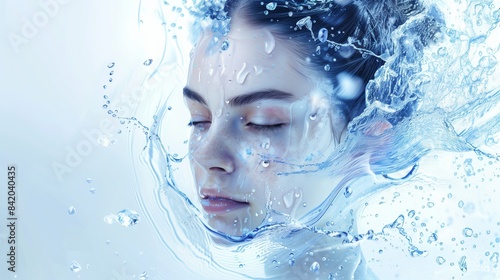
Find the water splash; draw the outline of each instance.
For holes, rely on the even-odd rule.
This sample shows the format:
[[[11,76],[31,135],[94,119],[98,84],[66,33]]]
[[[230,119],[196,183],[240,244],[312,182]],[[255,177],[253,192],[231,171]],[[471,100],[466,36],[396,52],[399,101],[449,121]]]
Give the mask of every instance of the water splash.
[[[334,243],[347,257],[347,263],[357,263],[359,240],[368,243],[375,239],[391,238],[388,232],[394,232],[406,242],[408,255],[424,260],[432,258],[431,270],[445,263],[445,259],[457,260],[461,272],[472,271],[471,256],[443,255],[435,259],[431,255],[433,247],[446,247],[450,228],[454,229],[453,235],[459,237],[464,226],[459,227],[456,220],[439,222],[444,225],[435,231],[429,227],[430,221],[422,222],[437,214],[412,207],[398,213],[405,213],[385,225],[380,233],[360,237],[351,223],[352,216],[346,209],[360,209],[360,201],[385,189],[409,182],[421,187],[435,184],[432,178],[421,175],[420,161],[433,151],[442,150],[460,153],[475,152],[497,164],[499,153],[486,148],[496,146],[499,117],[491,114],[500,97],[498,87],[491,78],[496,72],[498,47],[490,42],[499,19],[492,8],[477,1],[471,1],[465,9],[464,27],[448,25],[439,20],[431,22],[430,17],[441,18],[437,10],[427,6],[426,14],[417,15],[394,34],[395,48],[382,56],[386,64],[367,87],[367,110],[350,124],[348,140],[325,161],[317,164],[293,164],[289,162],[267,161],[276,164],[289,164],[297,167],[297,174],[318,172],[329,170],[345,175],[343,180],[332,183],[332,193],[318,206],[308,201],[295,202],[293,191],[280,201],[286,208],[307,203],[305,209],[311,209],[310,214],[298,221],[277,211],[272,206],[261,214],[268,223],[239,237],[227,236],[204,224],[195,201],[189,193],[190,186],[183,182],[182,168],[186,169],[186,161],[176,162],[171,155],[177,149],[171,140],[178,133],[156,123],[146,128],[150,137],[142,150],[144,161],[152,167],[158,189],[150,203],[164,212],[163,216],[153,220],[153,224],[158,224],[157,220],[166,220],[169,224],[158,229],[158,235],[167,249],[175,251],[175,244],[186,246],[194,263],[209,263],[212,271],[240,276],[262,278],[280,275],[280,268],[297,268],[309,257],[305,271],[324,273],[325,279],[335,277],[336,271],[326,269],[341,265],[323,265],[321,254],[304,244],[303,240],[314,240],[324,244]],[[456,162],[462,164],[457,173],[470,181],[478,177],[480,167],[472,157],[468,155]],[[220,21],[212,27],[221,34],[227,33],[227,23],[220,8],[222,3],[217,1],[203,8]],[[310,18],[304,17],[295,24],[297,28],[311,30],[311,38],[327,44],[328,30],[316,30]],[[463,187],[453,185],[453,196],[447,196],[454,208],[465,213],[465,199],[454,190]],[[365,134],[378,121],[388,121],[392,127],[375,136]],[[161,106],[159,102],[152,107],[159,120],[178,117]],[[340,155],[368,151],[369,168],[362,164],[362,156],[345,159]],[[440,207],[439,198],[434,198],[421,204],[431,211]],[[435,26],[441,27],[435,38],[428,36],[431,32]],[[390,250],[377,248],[380,256],[389,255]],[[488,257],[491,264],[498,262],[498,254]],[[277,8],[269,9],[269,3],[265,7],[270,17]],[[401,192],[400,199],[415,186],[411,186]],[[332,61],[325,70],[330,71],[336,64]],[[421,237],[415,234],[419,227],[423,228]],[[173,228],[169,237],[162,231]],[[319,270],[311,269],[316,261]],[[254,68],[254,72],[262,73],[262,69]],[[376,184],[366,178],[375,177]],[[350,55],[360,50],[353,48]],[[484,176],[485,182],[493,177]],[[297,9],[289,14],[299,13]],[[327,225],[319,223],[328,220]],[[367,52],[362,55],[373,55]]]

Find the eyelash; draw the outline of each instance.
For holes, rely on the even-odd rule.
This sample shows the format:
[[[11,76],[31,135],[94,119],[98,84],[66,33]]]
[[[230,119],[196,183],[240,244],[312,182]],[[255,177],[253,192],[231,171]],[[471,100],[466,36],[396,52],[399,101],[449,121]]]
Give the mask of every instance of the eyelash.
[[[260,125],[252,123],[247,123],[246,126],[252,129],[259,131],[266,131],[275,132],[280,130],[284,128],[285,124],[284,123],[280,123],[271,125]]]

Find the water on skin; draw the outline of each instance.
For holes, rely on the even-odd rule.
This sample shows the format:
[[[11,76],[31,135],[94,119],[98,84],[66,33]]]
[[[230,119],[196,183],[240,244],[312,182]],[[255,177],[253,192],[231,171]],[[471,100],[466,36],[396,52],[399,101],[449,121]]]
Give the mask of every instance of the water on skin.
[[[406,30],[395,35],[395,43],[403,35],[412,43],[399,46],[367,88],[367,111],[349,125],[350,136],[337,154],[333,154],[322,164],[307,166],[307,173],[329,169],[345,176],[345,180],[332,186],[332,193],[318,209],[308,203],[312,213],[306,221],[317,221],[316,216],[330,217],[327,226],[312,223],[307,225],[272,211],[257,213],[267,221],[261,228],[241,237],[227,236],[207,230],[196,206],[185,190],[196,189],[177,179],[177,172],[186,161],[172,162],[169,154],[168,137],[147,143],[151,149],[144,155],[157,177],[158,200],[153,200],[152,204],[161,208],[169,215],[164,217],[176,232],[169,237],[159,228],[158,233],[167,249],[174,251],[181,246],[191,252],[192,270],[197,270],[194,264],[209,260],[211,269],[217,272],[254,278],[272,277],[292,267],[299,273],[319,273],[324,280],[335,276],[340,265],[330,266],[323,262],[323,257],[328,260],[336,255],[323,256],[316,249],[304,244],[304,240],[326,240],[330,243],[349,244],[349,248],[357,248],[357,240],[384,239],[394,234],[404,241],[404,251],[411,257],[430,258],[434,266],[429,270],[451,267],[458,273],[471,273],[474,262],[468,251],[456,250],[455,255],[431,254],[428,250],[438,246],[445,247],[450,243],[449,229],[458,246],[466,246],[468,242],[490,238],[494,246],[497,227],[488,235],[471,225],[458,226],[456,221],[440,221],[441,227],[432,228],[428,220],[432,214],[423,214],[418,207],[397,213],[380,228],[373,228],[372,234],[358,235],[342,220],[352,220],[344,209],[359,209],[361,197],[374,195],[385,188],[393,187],[419,175],[418,170],[412,171],[406,176],[389,176],[399,171],[413,166],[430,151],[437,149],[460,153],[475,150],[480,154],[484,142],[494,147],[498,130],[498,118],[487,113],[499,102],[499,91],[491,86],[491,76],[497,66],[496,59],[499,47],[488,43],[497,27],[494,23],[498,15],[487,5],[472,0],[463,20],[464,27],[445,26],[435,46],[429,45],[429,51],[420,52],[417,48],[422,46],[413,26],[419,19],[406,25]],[[367,136],[362,133],[377,119],[398,120],[409,105],[417,98],[420,103],[415,114],[376,136]],[[468,209],[469,201],[454,190],[460,186],[453,186],[445,197],[461,215],[471,214],[479,209]],[[475,158],[467,156],[457,161],[461,165],[457,172],[469,180],[476,178],[480,169]],[[344,160],[342,155],[373,149],[368,174],[366,166],[356,166],[356,162]],[[296,27],[311,30],[312,39],[323,40],[326,32],[316,29],[313,22],[307,17],[296,23]],[[290,192],[277,199],[287,208],[302,207],[301,194]],[[357,184],[360,177],[383,174],[389,183],[379,185]],[[262,67],[243,65],[235,80],[243,83],[251,70],[255,75],[263,72]],[[431,211],[439,207],[441,198],[433,198],[420,205]],[[495,268],[498,263],[498,252],[493,252],[482,260]],[[419,226],[430,229],[419,238],[414,238],[413,229]],[[263,42],[266,53],[271,54],[274,48],[272,42],[266,38]],[[345,250],[345,254],[354,264],[358,253]],[[376,253],[382,257],[390,253],[388,248],[377,248]],[[498,160],[493,152],[482,156],[496,164]],[[262,159],[261,166],[278,163]],[[347,271],[351,262],[347,260],[341,271]],[[159,114],[160,118],[177,117],[170,114]],[[273,9],[267,4],[264,8],[272,15]],[[368,145],[378,141],[380,145],[375,148]],[[249,147],[252,154],[254,150],[264,147]],[[352,55],[353,48],[344,49]],[[397,200],[411,190],[405,190]],[[480,13],[475,4],[481,4]],[[337,253],[345,248],[339,245]],[[491,178],[483,175],[486,182]],[[480,26],[476,18],[482,19]],[[169,133],[169,127],[162,127]],[[308,253],[315,251],[313,257]],[[327,229],[337,227],[335,231]]]

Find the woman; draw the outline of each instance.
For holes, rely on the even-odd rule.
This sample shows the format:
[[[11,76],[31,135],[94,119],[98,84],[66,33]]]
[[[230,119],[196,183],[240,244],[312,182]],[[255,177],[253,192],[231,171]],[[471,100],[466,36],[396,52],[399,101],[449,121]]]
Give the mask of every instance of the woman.
[[[381,4],[344,1],[275,1],[267,3],[259,1],[229,0],[220,6],[207,1],[200,10],[202,14],[210,16],[213,20],[212,29],[206,31],[198,42],[192,54],[188,80],[184,92],[185,101],[191,115],[190,159],[199,199],[207,225],[215,232],[229,238],[245,237],[271,225],[283,223],[298,223],[305,226],[349,231],[356,235],[352,214],[342,214],[347,218],[333,226],[325,212],[329,208],[334,188],[338,185],[344,186],[346,170],[367,168],[369,158],[361,154],[346,155],[333,164],[331,155],[336,152],[347,136],[347,125],[365,109],[365,86],[384,62],[382,56],[392,54],[392,45],[388,33],[403,23],[408,15],[422,10],[414,1]],[[293,261],[296,265],[279,267],[271,274],[308,279],[313,275],[351,278],[355,270],[359,277],[367,277],[358,265],[363,260],[358,250],[334,241],[313,231],[308,238],[316,241],[309,246],[312,254]],[[392,124],[386,120],[381,120],[364,131],[370,136],[381,136]],[[329,259],[328,270],[320,270],[319,259]],[[377,9],[391,9],[393,14],[371,12]],[[346,198],[350,191],[346,187]]]
[[[266,223],[268,216],[275,212],[300,218],[322,202],[331,191],[332,177],[308,173],[307,167],[324,162],[331,153],[345,138],[348,123],[365,108],[364,87],[384,61],[376,53],[390,50],[389,38],[374,41],[380,31],[373,27],[372,15],[364,15],[358,6],[348,1],[312,2],[300,5],[292,1],[275,1],[265,5],[260,1],[234,1],[228,0],[222,10],[216,6],[204,6],[216,22],[211,32],[206,32],[195,47],[184,94],[191,116],[192,133],[191,142],[191,163],[201,203],[211,227],[226,234],[236,236],[243,235]],[[405,14],[415,10],[402,10],[385,28],[390,30],[401,24]],[[391,123],[382,122],[369,133],[381,134]],[[221,30],[222,22],[230,20],[229,30]]]

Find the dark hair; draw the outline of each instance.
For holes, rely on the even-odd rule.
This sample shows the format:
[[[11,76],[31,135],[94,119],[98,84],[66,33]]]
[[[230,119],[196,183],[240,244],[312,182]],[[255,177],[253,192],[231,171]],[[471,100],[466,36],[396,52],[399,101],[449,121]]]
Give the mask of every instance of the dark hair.
[[[410,14],[417,12],[421,9],[416,0],[399,1],[395,0],[382,1],[376,0],[368,0],[361,5],[360,1],[355,1],[345,5],[339,4],[332,0],[314,1],[275,0],[270,2],[259,0],[227,0],[224,7],[224,13],[229,17],[240,17],[252,25],[270,28],[277,37],[291,42],[298,54],[308,59],[312,68],[325,73],[325,77],[331,81],[334,87],[338,86],[335,76],[343,71],[362,79],[364,87],[373,78],[375,73],[385,62],[380,58],[381,53],[390,54],[392,50],[390,32],[403,23]],[[341,100],[343,105],[348,122],[361,113],[365,107],[365,95],[362,94],[354,100]],[[396,7],[399,12],[395,12]]]

